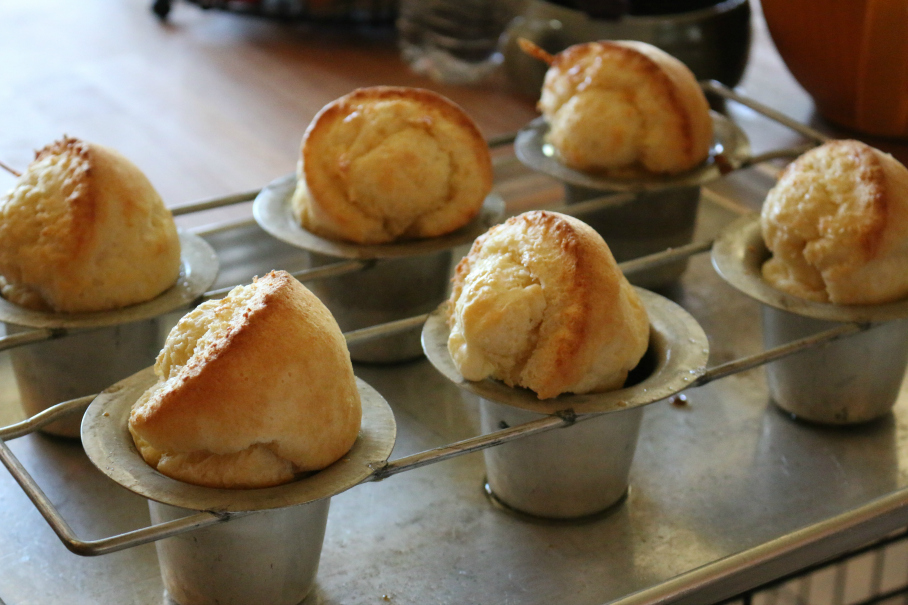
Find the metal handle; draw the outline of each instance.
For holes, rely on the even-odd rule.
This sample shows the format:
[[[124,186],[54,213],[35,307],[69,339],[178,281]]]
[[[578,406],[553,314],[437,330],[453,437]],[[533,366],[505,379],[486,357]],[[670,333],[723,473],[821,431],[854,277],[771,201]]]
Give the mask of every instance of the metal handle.
[[[518,133],[516,132],[510,132],[488,138],[487,143],[490,148],[495,148],[508,145],[514,142]]]
[[[817,346],[859,333],[885,324],[885,322],[875,324],[865,323],[850,323],[766,350],[760,353],[722,364],[706,370],[691,386],[696,387],[704,385],[717,379],[745,371],[791,355],[812,347]]]
[[[83,540],[78,537],[37,483],[9,448],[5,440],[19,437],[28,434],[49,423],[69,415],[83,411],[96,396],[92,395],[58,404],[20,423],[0,429],[0,460],[23,490],[68,550],[81,556],[94,556],[106,554],[173,536],[196,529],[227,521],[230,517],[240,515],[203,512],[179,519],[96,540]]]
[[[558,414],[542,418],[450,444],[387,462],[364,481],[380,481],[391,476],[470,453],[476,452],[533,435],[568,426],[579,419],[568,411]],[[599,414],[590,414],[590,418]]]
[[[197,226],[189,229],[190,232],[201,237],[205,237],[232,230],[257,225],[255,219],[250,217],[243,217],[245,218],[232,219],[220,222]]]
[[[97,395],[93,394],[57,404],[23,421],[0,429],[0,440],[11,440],[31,433],[56,420],[84,411]]]
[[[745,168],[776,159],[780,159],[795,158],[805,153],[816,146],[814,143],[808,143],[800,146],[776,149],[765,152],[749,157],[739,168]]]

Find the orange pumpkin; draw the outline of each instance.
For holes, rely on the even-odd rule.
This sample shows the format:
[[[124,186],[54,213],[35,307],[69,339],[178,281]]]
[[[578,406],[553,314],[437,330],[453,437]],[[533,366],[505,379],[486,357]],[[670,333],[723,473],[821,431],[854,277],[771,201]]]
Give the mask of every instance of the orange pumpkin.
[[[763,11],[772,37],[784,61],[796,79],[812,96],[820,113],[829,120],[868,134],[904,137],[908,136],[908,0],[762,0]]]

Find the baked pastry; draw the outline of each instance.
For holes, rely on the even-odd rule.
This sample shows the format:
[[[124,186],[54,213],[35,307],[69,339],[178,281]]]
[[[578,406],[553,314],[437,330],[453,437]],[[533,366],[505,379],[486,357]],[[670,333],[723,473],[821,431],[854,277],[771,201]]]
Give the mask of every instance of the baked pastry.
[[[566,165],[584,171],[603,171],[618,176],[641,172],[671,174],[689,170],[706,160],[713,139],[712,124],[706,99],[693,74],[683,63],[652,45],[634,41],[602,41],[573,45],[555,56],[546,74],[538,107],[550,127],[548,139]]]
[[[476,217],[492,185],[492,170],[488,146],[476,126],[460,107],[439,94],[427,90],[397,87],[374,87],[359,89],[327,105],[315,117],[303,137],[297,187],[292,199],[293,211],[304,228],[324,237],[364,244],[381,244],[401,239],[434,237],[456,230]]]
[[[183,318],[170,333],[154,367],[159,381],[142,395],[131,411],[128,427],[143,458],[163,474],[188,483],[221,488],[257,488],[289,482],[302,472],[320,470],[337,460],[353,446],[360,427],[361,405],[345,340],[331,313],[317,298],[289,274],[275,271],[245,286],[235,287],[225,299],[205,302]]]
[[[72,313],[111,310],[151,299],[173,285],[180,269],[180,244],[172,216],[147,178],[134,164],[113,149],[65,136],[41,150],[13,187],[0,201],[0,291],[11,302],[30,308]]]
[[[891,156],[858,141],[836,140],[810,150],[786,167],[775,186],[768,194],[762,209],[761,224],[764,241],[773,256],[761,267],[764,279],[778,289],[809,300],[839,304],[876,304],[894,301],[908,296],[908,170]]]
[[[514,217],[477,238],[467,256],[457,265],[449,307],[450,334],[447,348],[463,377],[475,381],[490,377],[534,390],[540,399],[552,398],[564,392],[583,393],[619,389],[647,349],[649,334],[648,316],[637,294],[617,266],[605,242],[591,227],[572,217],[548,211],[533,211]]]

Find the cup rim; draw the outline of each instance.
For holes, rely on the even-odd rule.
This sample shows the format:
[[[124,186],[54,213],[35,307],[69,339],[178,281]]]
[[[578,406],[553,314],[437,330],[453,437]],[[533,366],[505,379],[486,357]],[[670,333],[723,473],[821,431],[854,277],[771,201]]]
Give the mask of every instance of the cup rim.
[[[392,411],[384,398],[363,380],[355,378],[362,402],[362,422],[359,434],[351,450],[330,466],[312,475],[279,486],[251,489],[223,489],[199,486],[174,479],[162,474],[145,462],[134,443],[127,424],[132,405],[144,391],[157,381],[151,366],[119,382],[102,392],[89,406],[82,421],[81,437],[86,454],[95,466],[111,479],[130,491],[160,503],[198,511],[235,512],[261,511],[299,505],[334,496],[362,482],[389,458],[396,439],[396,422]]]
[[[560,162],[553,146],[545,141],[550,128],[544,117],[535,118],[519,131],[514,142],[515,153],[520,161],[530,169],[541,172],[568,184],[599,190],[636,192],[660,190],[670,188],[702,185],[717,179],[724,175],[727,170],[720,167],[717,157],[721,155],[733,170],[742,167],[750,157],[750,143],[746,134],[736,122],[710,109],[710,116],[713,122],[714,138],[710,148],[709,157],[697,167],[679,174],[671,175],[648,175],[644,177],[618,178],[572,168]]]
[[[667,398],[691,386],[694,381],[705,372],[709,353],[708,338],[699,323],[682,307],[662,296],[645,289],[634,287],[646,309],[650,323],[650,337],[649,350],[656,355],[656,368],[646,379],[630,387],[601,393],[575,394],[564,394],[551,399],[540,400],[534,392],[526,388],[509,387],[502,382],[489,378],[479,381],[469,381],[462,376],[451,358],[447,345],[450,330],[447,323],[448,301],[431,313],[423,327],[422,338],[424,352],[434,367],[457,386],[485,399],[542,414],[556,414],[569,410],[578,415],[615,412],[645,405]]]
[[[213,284],[218,274],[219,266],[217,255],[209,244],[199,236],[178,229],[181,250],[179,276],[173,285],[153,299],[113,310],[83,313],[68,313],[43,311],[25,308],[0,297],[0,321],[10,324],[41,329],[71,329],[107,327],[150,319],[193,303]]]
[[[288,174],[273,181],[263,188],[253,202],[253,216],[260,227],[275,238],[293,246],[317,253],[340,258],[365,260],[399,258],[427,254],[449,249],[459,245],[469,243],[500,221],[504,216],[505,204],[501,196],[493,192],[486,196],[478,216],[466,225],[450,233],[436,237],[383,244],[359,244],[325,238],[308,231],[300,225],[293,213],[290,201],[296,186],[297,178],[296,174]]]
[[[776,289],[762,278],[762,264],[770,255],[762,236],[759,213],[753,213],[739,218],[726,227],[717,239],[712,249],[712,263],[717,272],[725,281],[745,294],[768,306],[802,316],[820,320],[843,322],[874,322],[908,318],[908,298],[893,302],[875,305],[841,305],[811,301]]]

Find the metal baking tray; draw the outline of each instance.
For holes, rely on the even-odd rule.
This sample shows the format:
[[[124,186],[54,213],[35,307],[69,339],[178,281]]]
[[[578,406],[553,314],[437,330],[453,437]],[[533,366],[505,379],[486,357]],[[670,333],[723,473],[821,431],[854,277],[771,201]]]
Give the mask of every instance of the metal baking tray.
[[[769,404],[762,368],[755,368],[687,391],[685,396],[647,406],[627,500],[607,516],[580,523],[530,522],[492,506],[483,492],[483,464],[480,455],[471,454],[362,485],[334,498],[316,587],[305,603],[569,603],[574,604],[711,603],[864,543],[908,523],[908,449],[908,393],[903,389],[892,416],[857,428],[827,428],[795,422]],[[0,533],[5,572],[0,575],[0,599],[9,605],[39,603],[165,603],[154,547],[148,544],[101,557],[83,558],[69,554],[9,475],[0,472]],[[9,443],[78,535],[90,538],[119,534],[150,524],[145,500],[114,484],[91,465],[78,443],[33,434]],[[460,390],[423,360],[392,366],[356,365],[355,372],[388,399],[399,426],[392,460],[474,436],[479,433],[476,397]],[[712,367],[761,352],[758,304],[718,278],[706,255],[695,255],[679,284],[665,293],[693,314],[709,335]],[[274,268],[306,269],[308,254],[268,237],[258,226],[246,224],[206,235],[225,267],[215,286],[227,286]],[[702,200],[695,241],[710,240],[748,208],[707,192]],[[0,392],[0,424],[7,425],[21,417],[8,361],[0,354],[4,388]],[[762,182],[760,173],[740,176]],[[175,318],[162,318],[162,331]]]

